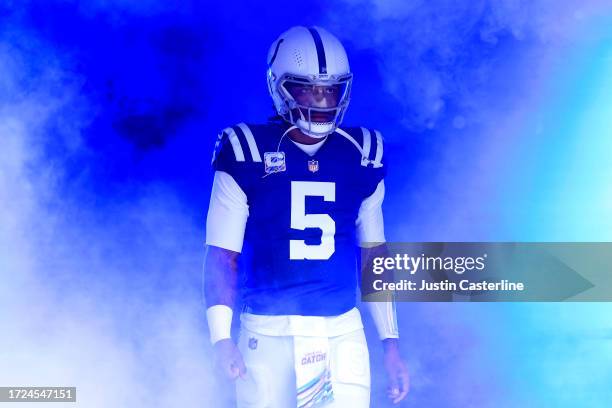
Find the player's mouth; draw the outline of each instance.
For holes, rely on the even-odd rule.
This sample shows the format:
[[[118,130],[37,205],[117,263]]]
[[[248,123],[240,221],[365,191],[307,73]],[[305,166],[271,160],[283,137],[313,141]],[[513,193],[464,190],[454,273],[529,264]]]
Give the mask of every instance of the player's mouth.
[[[311,116],[311,121],[316,122],[328,122],[332,120],[332,115],[327,113],[312,113]]]

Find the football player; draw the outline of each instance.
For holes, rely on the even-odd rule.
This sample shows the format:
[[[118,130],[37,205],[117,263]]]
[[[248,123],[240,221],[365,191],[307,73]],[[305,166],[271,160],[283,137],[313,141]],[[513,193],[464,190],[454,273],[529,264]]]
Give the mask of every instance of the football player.
[[[370,391],[369,356],[360,313],[356,307],[358,276],[355,244],[381,243],[372,250],[382,247],[385,241],[381,206],[384,194],[383,140],[379,131],[363,127],[340,128],[350,97],[352,78],[346,53],[338,39],[322,28],[297,26],[283,33],[269,48],[267,78],[269,91],[280,120],[261,124],[238,124],[223,130],[217,141],[212,161],[215,172],[206,226],[205,293],[209,328],[217,365],[228,378],[236,380],[238,407],[299,408],[324,406],[360,408],[369,407]],[[393,302],[370,302],[370,307],[384,350],[384,364],[390,383],[389,396],[394,403],[401,401],[409,390],[407,369],[399,354],[396,316]],[[237,294],[241,292],[241,330],[237,346],[231,338],[230,331]],[[243,280],[238,277],[238,258],[244,249],[249,264]]]

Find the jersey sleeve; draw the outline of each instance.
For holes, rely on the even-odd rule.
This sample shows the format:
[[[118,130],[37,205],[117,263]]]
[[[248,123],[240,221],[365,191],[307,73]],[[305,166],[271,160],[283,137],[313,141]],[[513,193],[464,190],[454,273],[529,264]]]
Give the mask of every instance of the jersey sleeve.
[[[219,135],[216,142],[212,160],[212,166],[215,172],[206,225],[206,244],[231,250],[237,252],[241,252],[247,221],[249,214],[248,196],[252,189],[257,166],[261,164],[261,157],[251,127],[243,122],[234,126],[225,128]]]
[[[244,154],[239,143],[235,138],[235,135],[232,128],[226,128],[218,135],[213,154],[211,163],[214,170],[217,171],[222,171],[235,177],[238,170],[239,170],[237,164],[242,161],[244,161]]]
[[[250,126],[244,123],[240,123],[234,126],[226,128],[220,133],[217,139],[212,159],[212,166],[215,171],[221,171],[229,174],[248,196],[250,187],[253,185],[254,180],[253,175],[255,169],[261,166],[262,160],[253,132]]]
[[[399,333],[397,319],[396,304],[394,300],[381,302],[377,301],[366,302],[374,322],[380,339],[382,340],[390,338],[399,338]]]
[[[238,252],[242,251],[243,240],[249,211],[246,195],[230,174],[219,170],[215,172],[206,224],[206,244]]]
[[[363,200],[359,210],[358,217],[356,221],[357,239],[359,245],[363,247],[370,243],[381,243],[385,242],[384,223],[382,209],[382,205],[385,193],[384,180],[380,180],[373,194]]]
[[[387,166],[384,160],[384,140],[379,130],[361,127],[362,139],[362,164],[368,169],[367,176],[372,193],[378,188],[378,184],[383,180],[387,172]]]

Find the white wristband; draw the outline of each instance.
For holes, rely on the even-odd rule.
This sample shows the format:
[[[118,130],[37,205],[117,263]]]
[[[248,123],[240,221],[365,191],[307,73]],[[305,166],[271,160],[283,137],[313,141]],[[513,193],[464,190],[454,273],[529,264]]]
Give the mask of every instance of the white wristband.
[[[380,338],[382,340],[389,338],[399,338],[397,323],[396,310],[394,301],[389,301],[385,302],[366,302],[369,308]]]
[[[233,312],[229,306],[219,304],[208,308],[206,311],[211,342],[213,345],[220,340],[231,338],[231,327]]]

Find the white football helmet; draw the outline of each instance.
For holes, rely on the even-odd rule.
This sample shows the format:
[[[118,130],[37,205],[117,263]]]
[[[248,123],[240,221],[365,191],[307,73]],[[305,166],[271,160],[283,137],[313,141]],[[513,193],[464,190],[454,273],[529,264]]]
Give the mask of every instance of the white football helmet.
[[[310,27],[296,26],[283,33],[271,46],[268,55],[267,79],[269,91],[278,114],[288,122],[298,127],[303,133],[316,138],[322,138],[333,132],[341,123],[349,102],[352,78],[346,53],[340,41],[327,31],[319,27]]]

